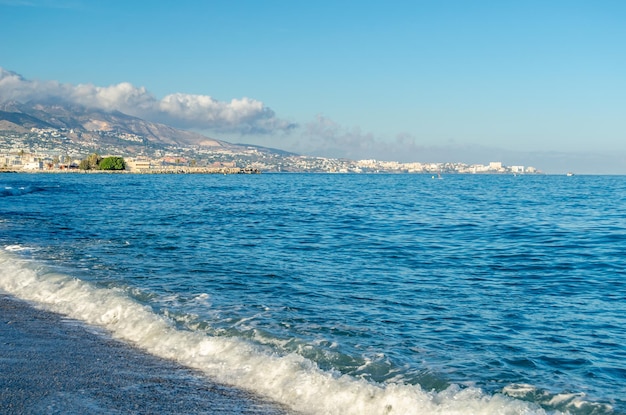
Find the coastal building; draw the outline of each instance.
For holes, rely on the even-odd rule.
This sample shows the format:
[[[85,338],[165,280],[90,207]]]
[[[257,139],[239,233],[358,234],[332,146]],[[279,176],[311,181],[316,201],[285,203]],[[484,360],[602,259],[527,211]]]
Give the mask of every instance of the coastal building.
[[[132,172],[137,172],[145,170],[149,170],[152,166],[151,160],[146,158],[130,158],[126,160],[127,168]]]
[[[496,171],[500,171],[502,168],[502,162],[490,162],[489,165],[489,170]]]
[[[30,161],[32,162],[25,163],[22,167],[23,170],[42,170],[43,168],[43,162],[41,161]]]
[[[484,173],[488,171],[489,171],[489,166],[487,166],[480,164],[475,164],[470,167],[471,174],[472,173],[474,174],[479,173]]]
[[[13,169],[22,167],[22,161],[20,156],[19,155],[11,154],[7,154],[3,155],[0,155],[0,168],[13,168]]]

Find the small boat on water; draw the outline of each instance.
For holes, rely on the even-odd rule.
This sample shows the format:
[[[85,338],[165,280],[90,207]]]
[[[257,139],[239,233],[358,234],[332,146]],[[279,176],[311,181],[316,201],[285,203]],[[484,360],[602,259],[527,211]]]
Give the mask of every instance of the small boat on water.
[[[566,176],[567,175],[569,177],[574,176],[574,173],[570,172],[567,172]]]

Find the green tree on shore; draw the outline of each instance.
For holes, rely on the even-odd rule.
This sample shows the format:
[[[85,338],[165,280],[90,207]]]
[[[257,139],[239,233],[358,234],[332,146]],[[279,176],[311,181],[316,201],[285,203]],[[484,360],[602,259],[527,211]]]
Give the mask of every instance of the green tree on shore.
[[[96,153],[94,153],[89,156],[80,162],[79,169],[84,170],[101,170],[114,171],[125,170],[126,166],[125,161],[122,157],[112,156],[103,158]]]
[[[110,156],[112,157],[107,157],[101,160],[98,167],[102,170],[113,170],[117,171],[121,170],[125,170],[126,165],[124,160],[122,157]]]
[[[79,165],[79,169],[84,170],[95,170],[99,169],[99,165],[102,159],[103,158],[96,153],[94,153],[89,156],[81,161]]]

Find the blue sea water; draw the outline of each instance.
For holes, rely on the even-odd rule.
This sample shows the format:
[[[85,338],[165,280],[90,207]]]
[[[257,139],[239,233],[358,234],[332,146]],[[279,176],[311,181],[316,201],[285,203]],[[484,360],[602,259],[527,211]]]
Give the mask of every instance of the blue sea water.
[[[424,175],[320,175],[299,174],[219,175],[12,174],[0,175],[0,290],[111,331],[112,335],[138,348],[200,370],[213,379],[251,391],[305,413],[353,414],[510,413],[626,414],[626,178],[618,176],[571,176],[449,175],[440,180]]]

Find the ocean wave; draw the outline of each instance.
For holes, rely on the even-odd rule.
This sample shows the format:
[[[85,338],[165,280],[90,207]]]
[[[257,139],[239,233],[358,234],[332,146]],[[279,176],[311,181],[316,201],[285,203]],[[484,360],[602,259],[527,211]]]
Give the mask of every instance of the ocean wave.
[[[7,251],[12,252],[27,251],[32,250],[32,248],[20,245],[8,245],[3,248]]]
[[[0,197],[19,196],[28,194],[41,191],[44,189],[32,186],[22,186],[16,187],[10,186],[6,186],[0,190]]]
[[[530,414],[561,413],[557,408],[545,410],[539,403],[527,401],[528,395],[512,388],[500,394],[488,394],[478,388],[453,385],[440,392],[423,390],[420,386],[397,383],[382,384],[359,379],[330,370],[321,370],[315,362],[296,353],[278,354],[271,349],[239,338],[210,336],[203,332],[179,329],[169,318],[155,313],[149,306],[140,304],[129,297],[121,290],[98,287],[65,274],[55,273],[40,264],[23,260],[5,249],[0,255],[0,289],[43,308],[105,329],[114,337],[156,355],[202,371],[217,381],[251,391],[304,413],[319,414]],[[581,396],[567,402],[581,406]],[[572,405],[564,405],[559,405],[569,412]],[[550,408],[549,402],[544,405]]]
[[[563,393],[553,394],[547,391],[528,384],[512,384],[503,388],[502,393],[508,396],[538,403],[543,406],[557,409],[566,413],[596,414],[603,413],[611,413],[613,408],[606,404],[591,402],[585,399],[585,393]]]

